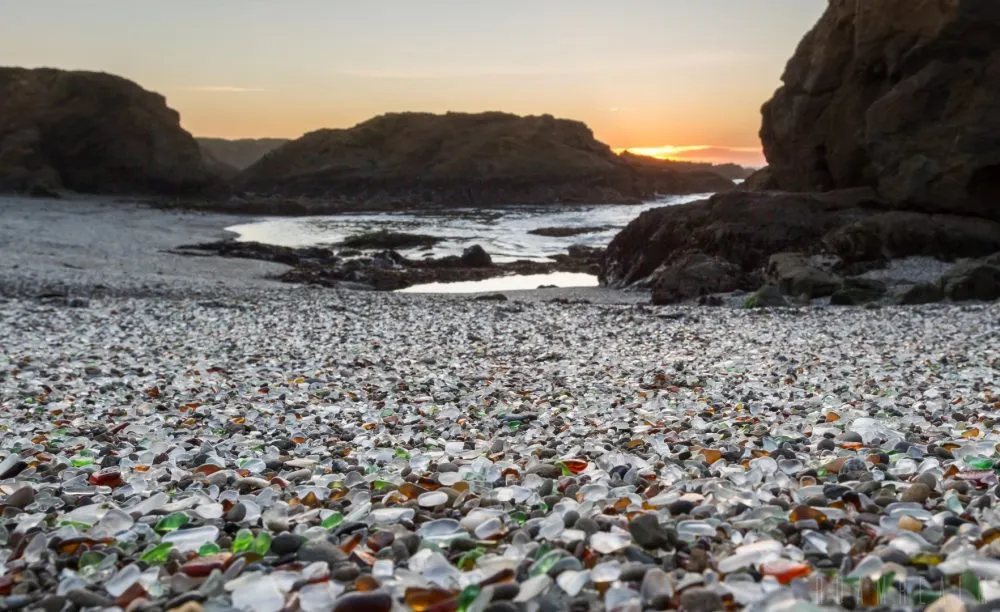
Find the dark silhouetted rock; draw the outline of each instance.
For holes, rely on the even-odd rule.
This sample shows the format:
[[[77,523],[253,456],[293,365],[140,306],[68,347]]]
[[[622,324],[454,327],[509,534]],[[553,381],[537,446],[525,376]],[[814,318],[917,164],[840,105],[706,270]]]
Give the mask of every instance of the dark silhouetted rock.
[[[461,258],[462,265],[469,267],[488,267],[492,265],[492,261],[491,257],[482,246],[476,244],[464,249]]]
[[[1000,298],[1000,267],[983,261],[967,261],[958,264],[941,279],[941,288],[945,296],[954,301],[992,301]]]
[[[784,294],[798,296],[805,296],[812,298],[830,296],[841,284],[841,280],[837,275],[813,265],[809,258],[801,253],[777,253],[769,258],[766,273],[766,278],[777,285]]]
[[[751,309],[763,308],[784,307],[789,306],[780,289],[776,285],[766,284],[747,298],[744,302],[744,307]]]
[[[0,68],[0,190],[49,195],[63,189],[86,193],[187,194],[201,190],[208,184],[210,177],[195,139],[180,127],[179,114],[167,107],[165,98],[120,77],[96,72],[73,72],[51,69]]]
[[[651,283],[652,289],[652,303],[657,304],[669,304],[714,293],[724,293],[747,287],[748,281],[740,267],[719,257],[711,256],[698,252],[685,255],[665,264],[655,272]]]
[[[476,205],[631,202],[657,194],[715,192],[734,188],[731,181],[711,172],[682,172],[652,164],[633,164],[596,139],[584,123],[544,116],[524,117],[496,112],[476,114],[450,113],[444,115],[405,113],[381,115],[349,129],[328,129],[312,132],[275,150],[244,171],[235,182],[236,189],[262,195],[328,197],[370,206],[387,203],[399,208],[426,205]]]
[[[764,107],[761,136],[775,187],[793,191],[821,191],[871,185],[892,204],[905,209],[1000,218],[1000,73],[1000,3],[977,0],[880,0],[872,2],[833,0],[816,26],[806,35],[784,71],[782,86]]]
[[[940,302],[945,298],[943,290],[938,284],[919,284],[911,287],[897,297],[896,303],[900,305],[917,305]]]
[[[347,237],[341,244],[352,249],[401,249],[433,246],[443,240],[434,236],[396,232],[388,230],[377,230]]]
[[[878,301],[886,294],[886,287],[882,282],[860,278],[849,278],[844,280],[843,284],[836,289],[830,297],[830,304],[840,306],[858,306]]]

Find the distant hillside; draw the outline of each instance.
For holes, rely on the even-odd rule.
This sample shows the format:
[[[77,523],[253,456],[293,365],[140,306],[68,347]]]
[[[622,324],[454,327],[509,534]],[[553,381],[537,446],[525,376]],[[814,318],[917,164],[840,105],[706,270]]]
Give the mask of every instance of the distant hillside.
[[[257,162],[266,154],[289,142],[288,139],[267,138],[259,139],[245,139],[231,140],[216,138],[197,138],[198,144],[207,154],[207,158],[227,165],[239,171],[243,170]]]
[[[619,154],[631,163],[639,165],[648,165],[660,167],[682,172],[712,172],[733,180],[740,180],[745,179],[752,174],[755,170],[751,168],[747,168],[734,163],[716,164],[705,162],[697,162],[659,159],[647,156],[634,154],[626,150]]]
[[[349,129],[326,129],[313,132],[283,146],[244,171],[234,182],[235,190],[270,195],[326,197],[359,202],[395,202],[404,207],[425,204],[474,205],[627,202],[662,194],[712,192],[732,189],[732,182],[714,173],[679,172],[660,166],[631,163],[594,138],[586,124],[547,116],[522,117],[498,112],[476,114],[452,113],[441,115],[422,113],[402,113],[379,116]]]

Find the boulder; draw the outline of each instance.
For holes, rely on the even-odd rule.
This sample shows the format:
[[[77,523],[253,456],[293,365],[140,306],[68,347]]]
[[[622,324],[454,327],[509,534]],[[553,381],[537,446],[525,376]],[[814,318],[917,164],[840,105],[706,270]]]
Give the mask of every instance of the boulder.
[[[654,304],[669,304],[715,293],[724,293],[747,287],[747,282],[745,276],[740,268],[734,264],[721,258],[698,252],[685,255],[664,265],[654,273],[652,284],[652,300]]]
[[[461,258],[461,262],[463,266],[477,268],[488,267],[492,265],[492,261],[491,257],[482,246],[476,244],[464,249]]]
[[[167,106],[164,98],[125,79],[104,73],[66,71],[51,69],[0,68],[0,190],[49,194],[62,189],[88,193],[165,194],[190,194],[205,188],[211,179],[195,139],[181,128],[178,114]]]
[[[681,275],[678,267],[686,255],[698,253],[734,264],[742,271],[742,284],[758,287],[767,276],[791,295],[828,296],[840,285],[836,275],[883,265],[890,259],[921,255],[947,260],[971,257],[982,257],[1000,251],[1000,222],[950,215],[886,210],[886,204],[865,188],[812,194],[801,193],[740,191],[716,195],[706,201],[647,210],[629,224],[608,245],[600,274],[601,282],[611,287],[652,286],[658,269],[689,282],[698,275]],[[822,255],[838,260],[843,270],[814,270],[787,260],[780,269],[770,265],[772,256],[792,251],[806,258]],[[714,291],[710,282],[702,292],[684,290],[684,296],[693,297]]]
[[[898,305],[919,305],[939,302],[945,299],[945,295],[940,285],[936,283],[925,283],[911,286],[898,296],[895,301]]]
[[[885,284],[877,281],[860,278],[848,278],[836,289],[830,297],[830,305],[845,306],[858,306],[878,301],[884,296],[887,290]]]
[[[801,253],[778,253],[769,258],[766,274],[767,280],[777,285],[785,294],[813,298],[829,296],[840,287],[841,283],[840,277],[813,264],[807,256]]]
[[[945,297],[954,301],[992,301],[1000,298],[1000,267],[984,261],[966,261],[958,264],[940,280],[941,289]]]
[[[1000,46],[1000,3],[977,0],[831,0],[825,14],[802,41],[784,71],[783,85],[763,107],[762,140],[774,188],[797,191],[822,191],[869,186],[897,208],[1000,219],[1000,87]]]
[[[788,303],[780,289],[774,285],[768,284],[763,286],[747,298],[744,302],[744,307],[749,309],[782,307],[787,307]]]
[[[716,195],[706,201],[654,209],[644,212],[621,231],[608,246],[600,278],[604,284],[615,287],[649,286],[654,270],[686,254],[699,252],[729,261],[748,274],[763,269],[772,254],[788,251],[808,253],[821,249],[824,235],[844,226],[876,214],[877,199],[872,191],[863,189],[820,194],[762,193],[742,191]]]

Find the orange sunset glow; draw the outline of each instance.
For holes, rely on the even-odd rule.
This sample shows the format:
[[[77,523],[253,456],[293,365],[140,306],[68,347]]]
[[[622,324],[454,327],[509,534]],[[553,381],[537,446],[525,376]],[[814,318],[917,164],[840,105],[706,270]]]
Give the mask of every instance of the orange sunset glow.
[[[64,1],[55,13],[50,2],[12,2],[0,22],[0,53],[8,64],[105,71],[121,75],[162,94],[181,115],[182,125],[194,135],[228,138],[295,137],[320,128],[346,128],[386,112],[504,111],[521,115],[547,114],[585,122],[599,139],[614,148],[677,159],[763,164],[758,137],[761,103],[773,95],[791,48],[825,8],[825,0],[758,0],[752,3],[727,0],[567,0],[484,2],[454,0],[351,2],[344,0],[302,0],[295,3],[235,0],[148,2],[105,0],[98,4]]]

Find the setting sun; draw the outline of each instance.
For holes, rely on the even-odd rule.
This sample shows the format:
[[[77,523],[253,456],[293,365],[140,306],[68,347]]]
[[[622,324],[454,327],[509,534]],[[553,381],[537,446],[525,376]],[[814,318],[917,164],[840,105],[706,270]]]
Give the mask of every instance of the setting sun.
[[[615,152],[619,154],[624,152],[666,160],[679,161],[722,163],[731,162],[742,164],[748,166],[765,166],[762,150],[758,147],[725,147],[706,145],[663,145],[652,147],[636,147],[616,148]]]

